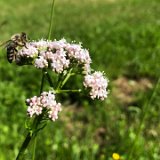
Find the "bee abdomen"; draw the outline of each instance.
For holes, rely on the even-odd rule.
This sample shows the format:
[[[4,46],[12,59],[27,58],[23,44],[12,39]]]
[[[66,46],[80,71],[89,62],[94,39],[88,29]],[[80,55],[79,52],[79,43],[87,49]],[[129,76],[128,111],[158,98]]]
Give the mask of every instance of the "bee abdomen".
[[[7,61],[8,59],[9,63],[13,63],[12,62],[15,58],[15,52],[16,52],[15,48],[11,47],[7,47]]]

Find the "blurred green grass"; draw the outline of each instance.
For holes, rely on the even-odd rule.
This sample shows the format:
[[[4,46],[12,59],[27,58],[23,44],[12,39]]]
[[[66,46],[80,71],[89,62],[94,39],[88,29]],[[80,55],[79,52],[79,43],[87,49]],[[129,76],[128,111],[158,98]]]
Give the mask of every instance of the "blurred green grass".
[[[79,0],[75,1],[71,0],[57,0],[55,5],[54,24],[52,39],[56,39],[65,38],[70,41],[74,40],[82,42],[84,47],[89,49],[93,62],[92,66],[97,70],[104,70],[107,76],[110,80],[110,94],[108,100],[100,104],[96,101],[89,103],[85,99],[81,99],[83,107],[74,105],[66,107],[60,116],[60,119],[54,123],[50,123],[38,138],[38,142],[36,156],[38,160],[45,159],[50,160],[54,159],[71,160],[84,160],[105,159],[110,160],[113,152],[118,152],[125,158],[128,154],[136,136],[136,132],[145,111],[144,106],[148,101],[152,94],[153,88],[136,93],[136,100],[131,104],[120,103],[112,93],[112,89],[117,86],[112,82],[122,76],[136,80],[145,77],[151,81],[154,87],[159,76],[160,48],[160,21],[159,17],[160,13],[160,4],[159,0],[90,0]],[[24,128],[24,124],[26,117],[26,107],[24,102],[26,97],[30,97],[37,94],[40,83],[40,72],[30,67],[19,67],[7,63],[4,49],[0,54],[0,132],[0,160],[14,159],[23,140]],[[49,0],[44,1],[40,0],[35,1],[31,0],[26,1],[22,0],[7,0],[9,1],[1,0],[0,3],[1,10],[0,15],[0,41],[2,42],[9,39],[12,34],[19,32],[24,31],[28,34],[30,39],[38,39],[45,38],[48,32],[51,3]],[[132,159],[143,160],[160,160],[160,143],[159,139],[160,133],[159,112],[160,114],[159,99],[160,94],[158,89],[149,107],[145,121],[143,124],[143,131],[137,141]],[[29,151],[26,156],[31,160],[31,154]],[[74,86],[79,85],[78,82]]]

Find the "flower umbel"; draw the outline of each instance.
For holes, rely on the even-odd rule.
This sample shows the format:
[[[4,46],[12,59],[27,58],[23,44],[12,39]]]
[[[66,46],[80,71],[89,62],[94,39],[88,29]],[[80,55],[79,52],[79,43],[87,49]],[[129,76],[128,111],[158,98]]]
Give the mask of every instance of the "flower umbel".
[[[19,50],[18,51],[15,62],[19,65],[33,64],[36,68],[43,69],[50,69],[54,72],[58,74],[63,74],[65,70],[66,71],[72,68],[77,67],[80,69],[82,75],[84,75],[84,81],[83,83],[85,87],[90,89],[89,93],[91,98],[93,99],[97,98],[98,99],[103,100],[107,97],[108,93],[107,89],[108,83],[108,81],[104,76],[103,72],[97,71],[93,73],[91,73],[92,70],[90,64],[91,64],[91,60],[88,49],[83,48],[81,43],[78,44],[74,43],[69,43],[64,39],[51,41],[45,40],[41,39],[43,40],[37,41],[29,42],[23,47]],[[28,108],[29,112],[32,117],[33,113],[38,115],[41,111],[41,109],[39,108],[34,108],[34,111],[32,108]]]
[[[46,74],[49,69],[60,76],[63,82],[58,83],[58,89],[62,88],[66,82],[72,75],[81,74],[84,78],[83,84],[85,87],[85,89],[89,89],[89,94],[92,99],[98,99],[103,100],[107,97],[108,93],[107,89],[108,85],[108,81],[105,77],[103,72],[97,71],[92,72],[93,70],[90,65],[92,61],[90,57],[88,49],[83,48],[81,43],[77,44],[73,42],[69,43],[64,39],[51,41],[42,39],[43,40],[27,42],[25,43],[27,44],[21,47],[17,47],[17,54],[15,57],[15,61],[17,65],[32,65],[39,69],[43,69]],[[61,104],[56,102],[55,98],[55,94],[51,91],[47,92],[42,92],[40,96],[35,96],[25,101],[28,106],[27,112],[30,117],[37,116],[45,112],[48,118],[54,121],[58,118],[58,114],[61,110]],[[50,78],[48,76],[51,89],[54,89]],[[72,70],[75,70],[75,73],[71,73]],[[61,90],[56,93],[61,93]]]
[[[35,96],[31,98],[26,100],[26,103],[28,107],[27,111],[29,116],[31,117],[35,115],[40,115],[45,108],[47,111],[48,118],[49,118],[53,121],[55,121],[58,117],[58,112],[62,111],[61,110],[61,104],[56,102],[54,93],[50,91],[48,92],[42,92],[40,96],[40,97]]]
[[[46,59],[45,59],[41,56],[40,56],[36,58],[34,62],[34,66],[37,68],[43,69],[44,68],[48,67],[48,63]]]
[[[92,99],[98,98],[99,99],[103,100],[107,97],[108,93],[108,91],[106,89],[108,85],[108,81],[104,76],[102,72],[97,71],[92,74],[89,74],[84,77],[84,83],[83,83],[86,88],[90,88],[90,95]]]
[[[86,69],[89,68],[90,62],[91,64],[91,59],[88,50],[83,48],[81,44],[67,43],[68,42],[64,39],[57,41],[46,41],[42,39],[42,40],[36,42],[36,41],[26,43],[26,46],[22,47],[17,53],[16,60],[15,60],[18,65],[34,64],[33,65],[37,68],[41,68],[39,69],[46,68],[51,68],[54,72],[59,73],[61,73],[70,66],[71,62],[77,63],[82,65],[82,70],[83,68],[85,72],[89,71]]]

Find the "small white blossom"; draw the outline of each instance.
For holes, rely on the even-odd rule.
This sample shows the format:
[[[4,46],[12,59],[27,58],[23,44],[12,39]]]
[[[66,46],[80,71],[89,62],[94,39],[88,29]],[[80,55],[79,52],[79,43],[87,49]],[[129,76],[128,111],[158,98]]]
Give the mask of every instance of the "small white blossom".
[[[40,115],[42,112],[42,107],[36,106],[29,107],[31,106],[29,106],[27,110],[28,113],[31,118],[34,114],[36,115]]]
[[[70,62],[67,58],[66,60],[66,52],[63,50],[57,50],[57,52],[56,53],[52,55],[51,60],[51,66],[52,70],[58,73],[60,73],[65,69],[69,67]]]
[[[36,42],[37,41],[30,42],[31,45],[40,50],[46,50],[49,45],[50,41],[42,39],[40,40]]]
[[[52,49],[60,50],[64,48],[66,48],[64,47],[68,44],[67,43],[65,39],[62,39],[58,41],[53,41],[49,43],[48,47],[50,48],[48,49],[54,50]]]
[[[53,56],[53,52],[51,51],[40,51],[39,55],[43,57],[43,58],[47,60],[51,60],[52,56]]]
[[[34,64],[35,67],[38,68],[42,68],[40,69],[48,67],[48,63],[46,59],[45,59],[41,56],[39,56],[39,57],[35,59]]]
[[[32,58],[38,56],[38,52],[37,48],[36,48],[33,46],[29,44],[28,44],[20,50],[18,51],[17,56],[18,57]]]
[[[89,64],[91,63],[91,59],[89,55],[89,53],[87,49],[81,49],[80,52],[76,55],[77,61],[78,59],[80,63]]]
[[[31,118],[34,114],[39,115],[42,113],[42,107],[40,102],[40,98],[36,96],[35,96],[31,98],[26,100],[27,105],[29,105],[28,109],[27,110],[28,113]]]
[[[69,42],[65,48],[67,51],[69,57],[72,58],[73,58],[79,62],[77,63],[85,64],[89,64],[91,63],[91,59],[89,55],[89,53],[87,49],[83,49],[81,45],[82,44],[69,44]]]
[[[41,98],[40,96],[41,100],[41,104],[43,105],[43,107],[49,108],[55,105],[56,104],[55,97],[54,93],[50,91],[49,92],[45,92],[41,93]]]
[[[77,56],[78,54],[81,50],[81,44],[69,44],[69,42],[65,48],[68,52],[69,57],[74,58],[76,58],[76,54]]]
[[[58,111],[59,113],[62,109],[61,108],[61,104],[59,103],[55,104],[54,106],[50,107],[50,108],[49,112],[48,110],[49,118],[51,118],[52,121],[56,121],[54,120],[58,119]]]
[[[90,95],[92,99],[98,98],[99,99],[104,100],[104,98],[106,98],[108,94],[107,90],[106,89],[108,85],[108,80],[104,77],[102,72],[97,72],[99,71],[92,73],[94,74],[89,74],[84,77],[84,81],[83,83],[86,88],[90,88],[91,89],[90,91]]]
[[[42,112],[44,107],[45,108],[48,110],[48,118],[49,118],[53,121],[55,121],[58,117],[58,112],[62,111],[61,110],[61,104],[56,102],[54,93],[51,91],[47,92],[42,92],[40,96],[40,97],[35,96],[31,98],[26,100],[26,103],[28,107],[27,112],[30,117],[33,117],[35,115],[40,115]]]

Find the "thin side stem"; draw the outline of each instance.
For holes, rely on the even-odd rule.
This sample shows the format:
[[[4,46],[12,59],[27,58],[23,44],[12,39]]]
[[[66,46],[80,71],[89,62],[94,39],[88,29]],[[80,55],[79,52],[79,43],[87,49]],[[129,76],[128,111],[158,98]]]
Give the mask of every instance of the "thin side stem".
[[[77,89],[73,90],[56,90],[55,93],[64,93],[73,92],[71,93],[81,92],[81,89]]]
[[[46,71],[45,70],[45,74],[49,83],[50,87],[52,87],[53,89],[54,86],[51,78],[48,72]]]
[[[145,125],[143,125],[146,118],[147,114],[149,110],[149,107],[152,101],[155,96],[156,92],[158,88],[158,86],[160,82],[160,76],[159,78],[154,89],[150,98],[148,102],[144,105],[143,110],[144,114],[143,115],[139,126],[137,131],[135,139],[131,147],[131,150],[130,151],[127,159],[130,160],[131,160],[133,152],[134,152],[135,148],[136,141],[137,141],[139,137],[142,130],[143,130],[143,126]]]
[[[40,90],[39,94],[41,94],[43,90],[44,82],[45,76],[45,72],[46,71],[42,70],[42,76],[41,83]]]
[[[63,81],[60,87],[62,88],[68,80],[72,74],[71,75],[72,69],[72,67],[69,71],[69,72]]]
[[[48,36],[48,40],[52,39],[51,38],[52,31],[53,25],[53,16],[54,10],[55,0],[53,0],[52,3],[51,9],[50,22]]]
[[[71,73],[73,69],[71,68],[65,77],[64,80],[60,81],[57,86],[56,90],[58,90],[63,87],[68,80],[73,74],[74,73]]]

